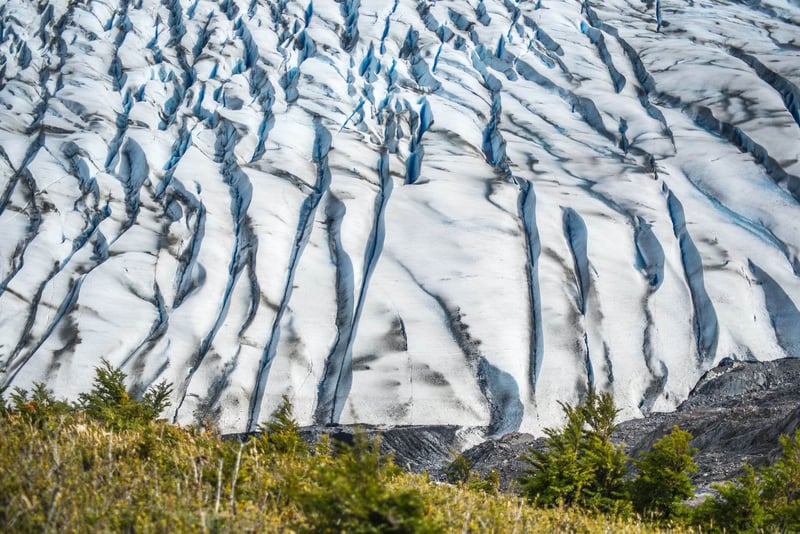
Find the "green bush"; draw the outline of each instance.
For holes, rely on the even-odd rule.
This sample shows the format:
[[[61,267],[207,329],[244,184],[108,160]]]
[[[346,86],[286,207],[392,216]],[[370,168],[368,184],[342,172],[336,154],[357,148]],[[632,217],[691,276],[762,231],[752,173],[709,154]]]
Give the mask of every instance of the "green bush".
[[[498,493],[500,486],[500,474],[496,471],[491,471],[482,477],[479,473],[473,471],[470,462],[461,454],[456,454],[452,462],[444,469],[444,474],[449,482],[453,484],[464,485],[473,490],[488,493]]]
[[[793,438],[787,435],[780,436],[780,442],[782,449],[782,455],[773,465],[765,468],[761,471],[763,504],[767,511],[769,524],[784,532],[800,532],[800,503],[798,499],[800,495],[800,430],[796,430]]]
[[[267,423],[259,425],[260,436],[256,442],[257,447],[263,452],[270,454],[288,454],[298,456],[307,456],[309,452],[308,446],[299,433],[300,427],[293,417],[291,402],[288,397],[284,395],[280,404]]]
[[[353,445],[338,444],[335,452],[329,448],[324,448],[312,477],[313,482],[300,490],[295,498],[309,520],[314,532],[394,533],[417,532],[438,532],[442,528],[427,515],[425,501],[421,493],[413,488],[393,489],[390,483],[403,472],[394,464],[392,456],[380,454],[380,439],[369,440],[361,433],[355,433]]]
[[[639,460],[633,461],[639,472],[630,485],[630,496],[636,511],[663,520],[675,519],[685,514],[686,510],[680,503],[694,495],[694,487],[688,474],[698,472],[693,457],[698,451],[690,446],[692,435],[676,426],[670,432],[655,443],[650,451],[644,452]]]
[[[693,520],[696,525],[713,525],[710,529],[715,532],[753,532],[757,531],[796,532],[800,531],[800,503],[797,499],[800,495],[800,430],[797,430],[793,438],[785,435],[780,438],[783,455],[772,465],[761,468],[757,473],[752,466],[745,465],[745,473],[734,481],[713,486],[719,493],[718,497],[708,499],[695,510]]]
[[[132,400],[125,386],[126,374],[121,370],[113,367],[107,360],[103,359],[100,367],[96,367],[92,390],[88,393],[83,393],[79,395],[78,405],[86,414],[118,429],[134,427],[155,420],[170,404],[168,399],[173,387],[165,381],[159,383],[147,389],[141,400]]]
[[[615,446],[610,438],[616,427],[614,420],[618,412],[614,405],[612,396],[607,393],[597,394],[591,390],[583,404],[575,407],[561,403],[567,421],[562,429],[545,429],[547,437],[544,451],[532,450],[522,457],[530,464],[530,468],[520,480],[520,490],[529,500],[543,506],[577,505],[601,511],[621,511],[626,508],[624,480],[626,457],[621,446]]]
[[[761,496],[761,489],[752,466],[745,465],[745,474],[732,483],[722,484],[716,484],[712,487],[720,493],[717,498],[709,497],[692,512],[692,522],[697,525],[702,525],[704,530],[710,532],[757,532],[766,524],[767,518]]]
[[[43,383],[34,383],[30,392],[15,387],[10,396],[10,405],[6,405],[6,401],[0,396],[0,403],[4,414],[14,414],[35,425],[40,426],[46,423],[46,421],[54,416],[68,413],[73,409],[68,403],[56,399]]]
[[[444,473],[450,483],[455,484],[463,484],[468,482],[473,472],[471,471],[472,466],[468,460],[461,454],[456,454],[452,462],[445,468]]]

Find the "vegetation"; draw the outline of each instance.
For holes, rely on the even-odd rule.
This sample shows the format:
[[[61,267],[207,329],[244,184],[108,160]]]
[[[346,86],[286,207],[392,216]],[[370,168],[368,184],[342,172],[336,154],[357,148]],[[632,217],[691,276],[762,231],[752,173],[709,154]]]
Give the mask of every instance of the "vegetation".
[[[35,385],[30,392],[14,389],[5,400],[0,391],[0,532],[58,531],[169,532],[221,532],[262,531],[382,533],[443,532],[653,532],[664,526],[677,533],[693,524],[703,532],[787,532],[800,530],[800,506],[795,502],[800,488],[800,434],[782,438],[783,458],[757,472],[750,467],[737,481],[716,487],[720,494],[691,511],[682,502],[694,492],[688,474],[695,469],[689,434],[676,428],[635,461],[610,441],[617,412],[609,395],[592,393],[577,407],[562,405],[567,419],[564,428],[547,430],[547,450],[526,455],[532,468],[518,484],[525,498],[499,492],[499,477],[495,471],[481,478],[459,454],[446,471],[452,484],[431,483],[427,476],[405,473],[380,451],[380,442],[357,433],[351,446],[323,438],[312,447],[302,439],[287,398],[257,435],[243,440],[226,440],[208,430],[173,426],[156,418],[168,406],[169,386],[162,382],[134,400],[124,387],[125,374],[104,362],[97,371],[92,389],[73,404],[55,399],[43,385]]]
[[[800,532],[800,503],[797,498],[800,494],[800,429],[792,436],[781,436],[782,456],[772,465],[761,468],[758,472],[751,466],[745,464],[745,473],[734,481],[714,486],[719,493],[718,498],[710,498],[703,502],[695,511],[693,521],[699,525],[705,525],[708,532]]]
[[[688,474],[697,473],[697,466],[692,458],[698,450],[690,447],[691,434],[675,426],[670,434],[664,436],[654,444],[651,450],[643,454],[641,459],[633,462],[640,473],[630,484],[629,494],[635,508],[638,512],[656,517],[663,520],[673,519],[686,515],[687,511],[682,502],[694,495],[694,487]]]
[[[545,452],[532,449],[524,458],[531,464],[531,469],[520,481],[521,490],[532,502],[545,507],[576,505],[604,512],[619,511],[620,506],[626,506],[624,479],[626,457],[621,447],[613,445],[610,438],[615,429],[614,420],[617,414],[611,395],[590,392],[584,404],[574,407],[562,403],[567,422],[562,429],[546,429],[547,439]]]
[[[652,531],[652,527],[636,519],[600,515],[576,508],[536,509],[517,496],[497,493],[496,475],[483,478],[468,473],[465,483],[455,485],[430,482],[426,476],[404,473],[393,464],[391,457],[379,453],[379,443],[358,435],[351,447],[323,439],[311,448],[301,437],[286,400],[258,435],[244,440],[226,440],[207,430],[178,427],[156,419],[167,406],[167,385],[159,385],[136,400],[124,389],[125,374],[104,363],[96,372],[93,388],[75,404],[58,401],[40,384],[28,392],[15,390],[0,402],[0,531],[129,532],[401,532],[606,532],[635,533]]]
[[[480,474],[472,470],[470,462],[461,454],[456,454],[453,461],[445,468],[445,475],[450,483],[465,486],[471,490],[482,491],[488,493],[497,493],[500,488],[500,477],[498,471],[491,471],[481,478]]]
[[[617,515],[630,515],[634,510],[650,520],[674,522],[687,516],[686,508],[680,503],[693,495],[693,486],[688,475],[697,469],[692,457],[697,451],[689,446],[691,435],[676,426],[637,461],[628,458],[620,445],[614,445],[610,439],[616,427],[614,421],[618,413],[610,394],[590,391],[583,403],[574,407],[567,404],[561,404],[567,421],[561,429],[546,429],[547,438],[544,451],[533,449],[523,457],[530,465],[530,470],[520,480],[521,491],[532,503],[547,507],[570,505]]]

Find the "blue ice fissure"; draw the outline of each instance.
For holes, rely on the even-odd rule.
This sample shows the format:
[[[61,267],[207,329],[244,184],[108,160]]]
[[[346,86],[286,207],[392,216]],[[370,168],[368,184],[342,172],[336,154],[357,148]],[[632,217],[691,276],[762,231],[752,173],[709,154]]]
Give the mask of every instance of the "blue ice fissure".
[[[421,168],[424,155],[424,146],[420,144],[416,144],[414,149],[409,156],[406,162],[406,170],[405,185],[412,185],[416,183],[421,174]]]
[[[662,247],[652,230],[651,225],[644,220],[640,215],[635,220],[634,236],[637,253],[637,259],[638,267],[643,270],[648,280],[649,285],[654,289],[658,289],[663,281],[664,275],[665,255]]]
[[[12,279],[20,272],[24,265],[25,255],[29,246],[34,240],[38,234],[42,221],[42,213],[35,199],[36,187],[32,176],[26,167],[21,172],[15,173],[12,177],[15,183],[21,179],[28,188],[30,203],[30,212],[28,215],[28,227],[22,244],[17,246],[13,266],[9,273],[0,283],[0,296],[4,293]],[[2,207],[5,205],[0,205],[0,214],[2,214]]]
[[[118,367],[123,368],[127,366],[131,359],[142,352],[146,352],[145,348],[166,333],[169,323],[169,316],[161,290],[157,282],[154,281],[153,288],[153,299],[152,303],[156,310],[156,316],[149,331],[142,341],[131,351]]]
[[[140,195],[140,191],[145,181],[148,177],[149,169],[144,152],[137,142],[129,138],[126,141],[120,153],[120,166],[116,177],[122,184],[125,197],[126,212],[128,216],[127,227],[131,226],[135,221],[139,211]]]
[[[55,315],[37,341],[28,352],[25,356],[13,362],[8,368],[0,387],[4,388],[11,384],[19,372],[38,350],[47,340],[61,321],[72,309],[78,298],[83,281],[85,280],[86,274],[84,274],[71,282],[69,290],[56,311]],[[38,306],[38,299],[33,303]],[[41,293],[37,296],[41,298]],[[40,287],[44,288],[44,284]]]
[[[584,331],[583,339],[584,351],[584,364],[586,375],[587,381],[587,385],[589,390],[594,390],[595,386],[595,376],[594,367],[591,360],[590,353],[588,338],[588,335],[586,331]]]
[[[317,403],[314,417],[316,424],[330,424],[338,422],[352,383],[352,334],[355,327],[354,306],[355,283],[352,262],[342,244],[341,227],[346,210],[344,203],[333,194],[329,194],[325,211],[328,229],[328,243],[332,262],[335,267],[336,317],[335,322],[337,333],[335,341],[326,359],[322,377],[318,385]]]
[[[368,291],[370,279],[382,252],[385,235],[385,210],[392,191],[392,180],[389,173],[389,159],[387,151],[383,149],[378,163],[379,189],[375,202],[373,225],[366,247],[363,275],[350,326],[343,331],[339,331],[337,345],[326,363],[326,368],[330,364],[336,380],[332,391],[328,380],[319,384],[319,399],[326,399],[326,404],[318,403],[319,413],[323,420],[330,416],[329,423],[337,423],[348,395],[352,381],[352,350],[356,337],[361,315]],[[338,267],[343,266],[345,270],[341,275],[341,285],[346,286],[348,282],[347,267],[349,266],[352,278],[352,265],[341,244],[341,220],[344,215],[344,208],[334,204],[334,215],[338,218],[331,228],[332,245],[336,245],[337,285],[337,296],[340,291]],[[343,348],[337,346],[342,339],[347,345]],[[342,316],[347,313],[343,309]]]
[[[678,240],[685,277],[690,293],[694,314],[693,320],[695,341],[699,360],[699,364],[706,366],[712,363],[716,354],[718,338],[718,325],[717,316],[712,303],[705,289],[702,263],[700,254],[686,228],[686,222],[682,204],[669,189],[666,189],[668,209],[673,225],[673,233]]]
[[[204,276],[204,272],[197,260],[204,237],[205,232],[206,212],[204,204],[190,193],[179,181],[173,181],[169,194],[181,200],[187,207],[186,221],[191,231],[191,237],[188,245],[179,256],[175,279],[176,290],[172,307],[177,309],[189,294],[196,288],[198,275],[201,280]],[[193,224],[188,223],[191,219],[195,220]]]
[[[796,122],[800,127],[800,88],[785,77],[770,69],[766,66],[754,56],[746,53],[738,48],[730,48],[731,55],[742,61],[752,68],[758,76],[780,94],[786,108]]]
[[[490,112],[490,119],[483,133],[482,145],[482,149],[485,159],[495,168],[507,168],[506,159],[506,143],[499,129],[502,109],[500,93],[490,88],[492,98],[492,102]]]
[[[543,44],[547,50],[551,51],[559,56],[563,56],[564,52],[561,46],[542,29],[538,25],[535,21],[526,15],[523,15],[523,23],[534,31],[534,35],[537,41]]]
[[[429,130],[434,121],[432,112],[427,99],[423,97],[421,100],[421,106],[419,114],[419,124],[416,138],[418,143],[421,142],[423,134]]]
[[[186,119],[184,118],[179,129],[177,137],[173,144],[170,157],[163,167],[163,170],[165,170],[164,177],[156,189],[155,196],[158,199],[162,198],[171,182],[177,167],[181,159],[188,149],[191,143],[191,134],[186,127]]]
[[[581,314],[585,315],[586,311],[590,281],[588,257],[587,253],[588,235],[587,228],[584,221],[574,209],[570,208],[562,208],[563,216],[563,227],[570,251],[573,257],[576,281],[576,285],[578,290],[578,304]]]
[[[611,55],[608,50],[604,37],[601,31],[588,25],[582,21],[580,25],[581,30],[589,39],[591,43],[595,45],[602,61],[606,66],[614,86],[615,92],[620,93],[626,83],[626,78],[616,69]]]
[[[450,306],[443,297],[433,292],[420,283],[414,275],[407,267],[400,263],[400,267],[404,269],[420,290],[430,297],[441,310],[447,329],[464,356],[466,364],[475,375],[480,391],[486,402],[490,412],[489,432],[494,438],[510,432],[518,431],[521,423],[524,407],[520,399],[519,388],[513,376],[492,365],[480,349],[481,341],[473,338],[459,308]]]
[[[719,199],[704,188],[702,183],[698,181],[687,172],[686,176],[689,181],[705,198],[709,203],[732,223],[772,246],[781,252],[786,258],[796,275],[800,276],[800,266],[797,265],[797,260],[790,251],[785,242],[781,240],[767,227],[763,221],[755,221],[733,210],[725,205]]]
[[[479,1],[475,9],[475,12],[477,19],[482,25],[487,26],[491,23],[491,17],[489,16],[483,0],[479,0]]]
[[[238,165],[234,151],[239,139],[232,122],[222,118],[217,125],[215,133],[216,137],[214,160],[219,164],[224,183],[228,185],[231,199],[230,210],[233,223],[234,243],[228,268],[228,276],[220,307],[212,327],[202,339],[197,352],[192,358],[188,372],[178,394],[179,398],[175,413],[176,420],[194,374],[199,369],[227,315],[230,305],[230,299],[242,271],[249,259],[249,255],[254,253],[257,248],[257,239],[251,232],[246,222],[246,215],[252,196],[252,186],[247,176]]]
[[[359,70],[359,75],[363,77],[371,66],[374,59],[374,43],[370,41],[370,44],[367,53],[360,63]]]
[[[108,153],[104,165],[106,172],[110,173],[117,164],[120,148],[123,139],[127,130],[128,122],[128,115],[132,106],[132,99],[129,100],[130,92],[128,91],[122,103],[122,111],[117,116],[115,120],[117,130],[114,136],[108,146]]]
[[[777,281],[764,270],[751,260],[748,260],[749,268],[760,285],[764,295],[765,305],[778,343],[788,357],[800,357],[800,312],[795,304]]]
[[[344,21],[344,26],[340,35],[340,42],[342,49],[346,52],[352,52],[359,39],[358,20],[358,11],[360,7],[360,0],[338,0],[340,12]]]
[[[312,159],[316,167],[316,180],[315,187],[302,203],[296,231],[281,300],[272,323],[269,338],[262,353],[249,406],[247,428],[249,432],[257,427],[270,368],[275,356],[280,335],[280,324],[291,297],[294,277],[304,250],[311,235],[315,213],[322,197],[329,189],[331,178],[328,162],[328,155],[332,140],[330,132],[321,123],[321,118],[314,118],[315,136],[312,152]]]
[[[730,123],[719,120],[710,109],[704,106],[696,106],[691,109],[693,121],[706,130],[727,140],[741,151],[751,154],[756,162],[763,167],[769,177],[778,185],[784,187],[796,202],[800,203],[800,177],[786,172],[781,164],[771,156],[763,146],[756,142],[737,126]]]
[[[434,92],[440,89],[441,84],[432,74],[428,64],[420,53],[412,53],[410,60],[410,69],[412,76],[419,87],[424,90],[431,92]]]
[[[543,335],[540,286],[538,273],[539,259],[541,251],[541,245],[536,218],[536,199],[533,186],[528,180],[518,179],[520,190],[518,202],[518,208],[525,235],[527,254],[527,267],[526,272],[528,280],[529,296],[531,315],[531,325],[529,355],[529,378],[531,390],[535,392],[543,358]]]
[[[519,430],[524,413],[524,406],[520,398],[519,387],[512,375],[491,364],[484,355],[478,358],[478,367],[477,371],[480,388],[487,400],[490,410],[490,423],[486,433],[491,437],[496,438]]]

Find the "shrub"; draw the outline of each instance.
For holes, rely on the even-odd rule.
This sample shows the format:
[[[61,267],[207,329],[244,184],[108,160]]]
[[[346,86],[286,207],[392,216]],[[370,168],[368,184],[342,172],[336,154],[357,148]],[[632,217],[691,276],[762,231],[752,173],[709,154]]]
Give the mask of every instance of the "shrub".
[[[686,511],[680,506],[680,502],[693,496],[694,487],[688,474],[697,472],[697,467],[692,457],[698,450],[690,447],[691,434],[675,426],[670,433],[664,436],[656,442],[651,450],[643,453],[640,460],[633,461],[640,473],[630,483],[630,495],[635,509],[639,512],[660,519],[674,519]]]
[[[521,491],[530,500],[544,506],[569,505],[575,504],[602,511],[618,511],[625,508],[625,488],[623,480],[626,458],[621,446],[615,446],[610,439],[615,428],[614,419],[618,412],[614,405],[612,396],[607,393],[597,394],[591,390],[583,404],[575,407],[561,403],[567,421],[561,430],[549,428],[545,430],[547,436],[544,452],[533,449],[522,457],[532,466],[520,480]]]
[[[450,483],[455,484],[460,484],[468,482],[472,473],[471,468],[472,467],[469,461],[461,454],[456,454],[452,462],[445,468],[444,473]]]
[[[782,455],[773,465],[765,468],[761,471],[763,503],[769,516],[769,523],[783,532],[800,532],[800,503],[798,499],[800,495],[800,430],[796,430],[793,438],[787,435],[780,436],[780,442],[782,449]]]
[[[4,399],[0,398],[0,402],[3,406],[3,411],[9,414],[14,414],[33,424],[40,426],[53,416],[70,412],[72,408],[69,404],[54,397],[51,390],[47,389],[43,383],[34,383],[30,392],[15,387],[10,396],[11,405],[6,406]]]
[[[762,501],[760,486],[756,478],[755,470],[749,465],[745,465],[745,474],[737,478],[735,482],[723,484],[716,484],[712,486],[720,493],[718,498],[709,497],[692,512],[692,522],[697,525],[702,525],[704,531],[715,532],[754,532],[759,530],[766,524],[767,516]]]
[[[357,431],[353,445],[339,444],[335,453],[327,449],[312,476],[312,483],[301,489],[296,499],[315,532],[393,533],[416,532],[439,532],[440,528],[427,512],[427,506],[421,493],[413,488],[392,488],[391,481],[403,472],[394,464],[392,455],[381,455],[379,439],[370,440]]]
[[[696,525],[713,524],[714,531],[742,532],[759,530],[785,532],[800,532],[800,451],[800,430],[797,430],[793,438],[786,435],[779,437],[783,455],[772,465],[764,467],[757,472],[750,465],[745,465],[745,473],[734,481],[713,486],[719,493],[719,497],[707,499],[695,512],[693,520]]]
[[[165,381],[159,383],[147,389],[141,400],[131,399],[124,383],[127,376],[122,370],[113,367],[107,360],[103,359],[100,367],[96,367],[94,380],[91,392],[80,394],[78,405],[87,415],[102,421],[116,429],[131,428],[157,419],[161,412],[169,406],[169,396],[172,391],[172,386]]]
[[[500,477],[498,471],[491,471],[482,477],[478,472],[472,471],[470,462],[461,454],[456,454],[452,462],[445,468],[444,473],[448,481],[453,484],[464,485],[473,490],[480,491],[487,493],[498,493],[500,486]]]
[[[292,406],[288,397],[285,394],[282,398],[282,402],[272,415],[269,422],[259,425],[260,437],[256,440],[256,445],[261,451],[274,454],[286,454],[307,456],[309,452],[308,446],[299,433],[300,427],[293,417]]]

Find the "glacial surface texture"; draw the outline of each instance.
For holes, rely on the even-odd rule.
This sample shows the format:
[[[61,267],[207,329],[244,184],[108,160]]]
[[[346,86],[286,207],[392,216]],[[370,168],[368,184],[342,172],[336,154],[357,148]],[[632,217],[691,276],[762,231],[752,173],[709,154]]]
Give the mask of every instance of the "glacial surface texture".
[[[287,394],[301,424],[460,425],[494,436],[558,424],[561,401],[576,402],[590,386],[613,392],[626,418],[676,407],[704,372],[723,358],[767,360],[800,354],[800,6],[796,0],[714,1],[432,0],[188,0],[6,0],[0,7],[0,384],[24,387],[40,380],[67,397],[85,390],[101,357],[126,370],[137,392],[164,378],[176,385],[169,415],[180,423],[212,419],[226,433],[253,430]]]

